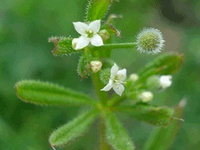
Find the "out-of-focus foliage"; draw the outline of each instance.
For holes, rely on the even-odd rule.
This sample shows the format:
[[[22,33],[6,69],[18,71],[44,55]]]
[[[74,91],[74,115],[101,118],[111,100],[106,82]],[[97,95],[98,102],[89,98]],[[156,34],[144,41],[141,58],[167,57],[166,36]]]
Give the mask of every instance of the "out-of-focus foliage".
[[[48,140],[49,135],[55,128],[73,118],[74,114],[81,114],[82,110],[76,107],[62,108],[54,108],[40,107],[21,102],[15,95],[14,84],[18,81],[24,79],[38,79],[55,83],[93,95],[93,90],[90,79],[81,80],[76,71],[79,54],[72,54],[72,57],[54,57],[51,52],[54,46],[47,41],[48,37],[55,36],[77,36],[72,24],[73,21],[78,21],[85,16],[85,12],[84,8],[87,0],[62,0],[58,1],[38,0],[25,0],[13,1],[9,0],[7,1],[2,1],[0,7],[0,104],[0,149],[11,150],[38,150],[51,149]],[[144,0],[121,0],[119,3],[115,2],[111,8],[110,14],[113,13],[124,17],[115,19],[113,25],[121,31],[121,38],[114,37],[115,42],[133,42],[136,38],[136,34],[144,27],[154,27],[160,29],[163,33],[166,43],[164,52],[169,51],[184,53],[184,60],[183,68],[173,77],[173,85],[163,93],[161,92],[156,95],[152,103],[171,106],[176,105],[184,96],[187,100],[184,115],[184,121],[178,134],[171,148],[172,150],[179,149],[198,149],[200,146],[200,112],[200,58],[200,2],[197,0],[192,1],[186,0],[152,0],[148,1]],[[151,60],[157,57],[138,53],[135,48],[125,51],[114,51],[112,57],[120,64],[124,64],[127,68],[129,74],[138,70]],[[126,117],[123,120],[135,142],[137,149],[142,149],[143,145],[153,128],[151,125],[141,123]],[[75,144],[71,144],[67,149],[85,149],[83,150],[95,149],[97,142],[94,135],[96,128],[94,123],[92,130]]]

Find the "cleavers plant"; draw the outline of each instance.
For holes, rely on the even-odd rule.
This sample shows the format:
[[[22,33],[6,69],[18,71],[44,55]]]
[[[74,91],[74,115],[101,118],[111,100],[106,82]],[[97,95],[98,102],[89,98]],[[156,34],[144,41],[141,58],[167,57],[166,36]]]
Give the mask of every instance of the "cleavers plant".
[[[173,141],[176,132],[179,126],[184,104],[182,101],[179,106],[172,108],[164,106],[162,107],[150,105],[149,103],[153,98],[153,94],[157,91],[163,91],[172,84],[172,74],[178,71],[182,64],[184,55],[171,53],[163,54],[140,70],[138,73],[132,73],[128,78],[126,68],[120,69],[115,61],[111,59],[111,51],[117,49],[125,49],[136,48],[138,51],[147,55],[152,54],[156,54],[162,51],[165,42],[161,32],[157,29],[151,28],[147,28],[141,31],[138,35],[136,42],[124,43],[112,43],[112,36],[120,36],[120,33],[111,23],[116,16],[111,14],[106,21],[103,21],[107,12],[114,0],[89,0],[86,10],[86,14],[84,22],[73,22],[74,28],[81,35],[77,38],[67,37],[53,37],[49,38],[49,42],[53,42],[55,46],[53,54],[57,56],[70,55],[74,53],[80,53],[80,58],[77,70],[82,79],[91,76],[97,96],[97,99],[82,93],[50,83],[31,80],[26,80],[18,82],[15,87],[17,95],[21,100],[38,105],[55,106],[87,106],[88,110],[71,121],[55,130],[49,137],[49,142],[52,148],[60,147],[73,141],[87,131],[92,123],[98,118],[99,128],[99,149],[104,150],[116,149],[117,150],[135,150],[134,143],[121,122],[117,117],[116,112],[120,113],[124,113],[136,119],[161,127],[154,132],[152,136],[147,142],[144,149],[167,149]]]

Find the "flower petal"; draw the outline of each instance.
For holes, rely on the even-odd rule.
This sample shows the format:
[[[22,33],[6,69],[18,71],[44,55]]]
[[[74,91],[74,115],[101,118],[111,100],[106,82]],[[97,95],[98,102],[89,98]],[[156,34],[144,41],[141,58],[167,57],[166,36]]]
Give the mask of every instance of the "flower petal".
[[[117,94],[120,96],[121,96],[124,90],[124,86],[121,84],[114,84],[113,87],[113,89],[116,93]]]
[[[91,39],[91,44],[94,46],[102,46],[103,45],[103,41],[101,37],[97,34],[95,34]]]
[[[126,79],[126,69],[121,69],[123,70],[120,70],[117,72],[118,80],[123,81]]]
[[[100,90],[103,91],[109,91],[113,86],[113,81],[110,79],[108,84],[102,89]]]
[[[89,24],[89,29],[96,33],[99,32],[101,24],[100,20],[96,20],[92,22]]]
[[[114,64],[111,69],[111,73],[110,78],[113,79],[114,79],[117,74],[118,70],[118,66],[114,63]]]
[[[74,38],[72,41],[72,47],[76,50],[82,49],[82,48],[86,47],[89,43],[89,39],[88,38],[84,36],[80,36],[79,38]]]
[[[82,22],[73,22],[74,27],[75,29],[79,34],[83,35],[88,28],[88,25]]]
[[[79,40],[79,38],[74,38],[72,41],[72,48],[76,50],[77,50],[76,47]]]

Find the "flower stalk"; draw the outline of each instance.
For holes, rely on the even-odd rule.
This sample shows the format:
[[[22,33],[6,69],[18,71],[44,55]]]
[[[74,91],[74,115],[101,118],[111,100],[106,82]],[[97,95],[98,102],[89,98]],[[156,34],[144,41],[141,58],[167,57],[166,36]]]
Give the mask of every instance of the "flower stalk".
[[[136,45],[136,43],[114,43],[110,44],[105,44],[100,47],[96,48],[93,49],[127,49],[134,48]]]

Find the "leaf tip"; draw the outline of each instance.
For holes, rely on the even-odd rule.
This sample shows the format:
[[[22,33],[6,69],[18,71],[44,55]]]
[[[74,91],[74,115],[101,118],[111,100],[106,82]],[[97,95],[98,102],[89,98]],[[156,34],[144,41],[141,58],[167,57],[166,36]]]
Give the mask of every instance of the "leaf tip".
[[[19,94],[19,88],[20,84],[24,81],[19,81],[15,83],[14,87],[16,94],[19,99],[21,99],[21,98]]]

